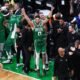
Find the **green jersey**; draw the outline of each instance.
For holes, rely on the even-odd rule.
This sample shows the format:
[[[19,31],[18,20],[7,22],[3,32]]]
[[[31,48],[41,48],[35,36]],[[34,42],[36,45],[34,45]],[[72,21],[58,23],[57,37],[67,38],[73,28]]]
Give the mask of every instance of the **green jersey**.
[[[10,31],[12,31],[14,27],[13,27],[15,23],[16,23],[18,26],[20,22],[22,17],[20,16],[22,15],[16,15],[14,14],[10,16],[9,23],[9,27]]]
[[[34,37],[34,41],[39,42],[40,42],[40,43],[45,41],[46,39],[46,32],[42,24],[42,21],[40,21],[39,25],[38,23],[37,25],[35,20],[33,20],[34,26],[34,32],[33,30]]]
[[[5,28],[3,26],[4,17],[2,13],[0,13],[0,30]]]
[[[35,52],[38,53],[42,52],[42,54],[45,54],[46,52],[46,32],[43,26],[42,22],[41,20],[39,24],[36,24],[36,21],[34,20],[33,19],[34,27],[33,33],[34,37],[34,44]]]
[[[16,15],[11,15],[9,20],[9,24],[8,27],[10,31],[12,31],[14,27],[14,24],[17,23]]]
[[[20,15],[16,15],[17,17],[17,24],[18,26],[20,22],[22,18],[22,16]]]

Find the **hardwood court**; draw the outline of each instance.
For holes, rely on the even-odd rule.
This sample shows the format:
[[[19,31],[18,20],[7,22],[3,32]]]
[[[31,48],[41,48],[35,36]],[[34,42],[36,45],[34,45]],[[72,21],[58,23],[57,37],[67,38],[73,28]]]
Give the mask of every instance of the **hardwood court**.
[[[0,80],[38,80],[36,79],[28,76],[24,76],[24,75],[13,72],[6,70],[2,69],[4,70],[0,70]]]

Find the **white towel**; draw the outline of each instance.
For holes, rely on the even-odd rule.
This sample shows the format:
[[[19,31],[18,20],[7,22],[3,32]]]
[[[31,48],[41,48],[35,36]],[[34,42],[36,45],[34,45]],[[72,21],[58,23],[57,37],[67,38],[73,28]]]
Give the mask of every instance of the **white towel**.
[[[15,37],[17,26],[16,22],[14,25],[14,30],[12,32],[11,38],[14,39]]]

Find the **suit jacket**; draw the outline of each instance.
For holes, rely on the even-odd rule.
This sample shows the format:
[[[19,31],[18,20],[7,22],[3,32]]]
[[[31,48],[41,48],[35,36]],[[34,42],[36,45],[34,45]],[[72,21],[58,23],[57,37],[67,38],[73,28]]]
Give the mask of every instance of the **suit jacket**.
[[[15,11],[15,15],[21,15],[21,9],[19,9]]]
[[[27,29],[24,28],[21,32],[22,33],[21,42],[22,46],[25,48],[32,47],[33,41],[33,31],[30,29],[31,30]]]

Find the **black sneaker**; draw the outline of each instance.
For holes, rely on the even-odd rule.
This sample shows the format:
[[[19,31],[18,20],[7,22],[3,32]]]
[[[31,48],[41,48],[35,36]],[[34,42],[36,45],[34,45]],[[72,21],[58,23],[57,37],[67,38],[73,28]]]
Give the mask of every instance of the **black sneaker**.
[[[47,63],[45,66],[45,70],[48,71],[49,71],[49,65]]]
[[[38,69],[37,72],[38,77],[40,77],[40,69]]]
[[[25,69],[23,69],[23,72],[27,74],[29,73],[29,70]]]
[[[42,75],[45,76],[46,74],[46,70],[44,68],[43,71]]]
[[[31,72],[35,72],[35,70],[31,68],[28,70]]]

